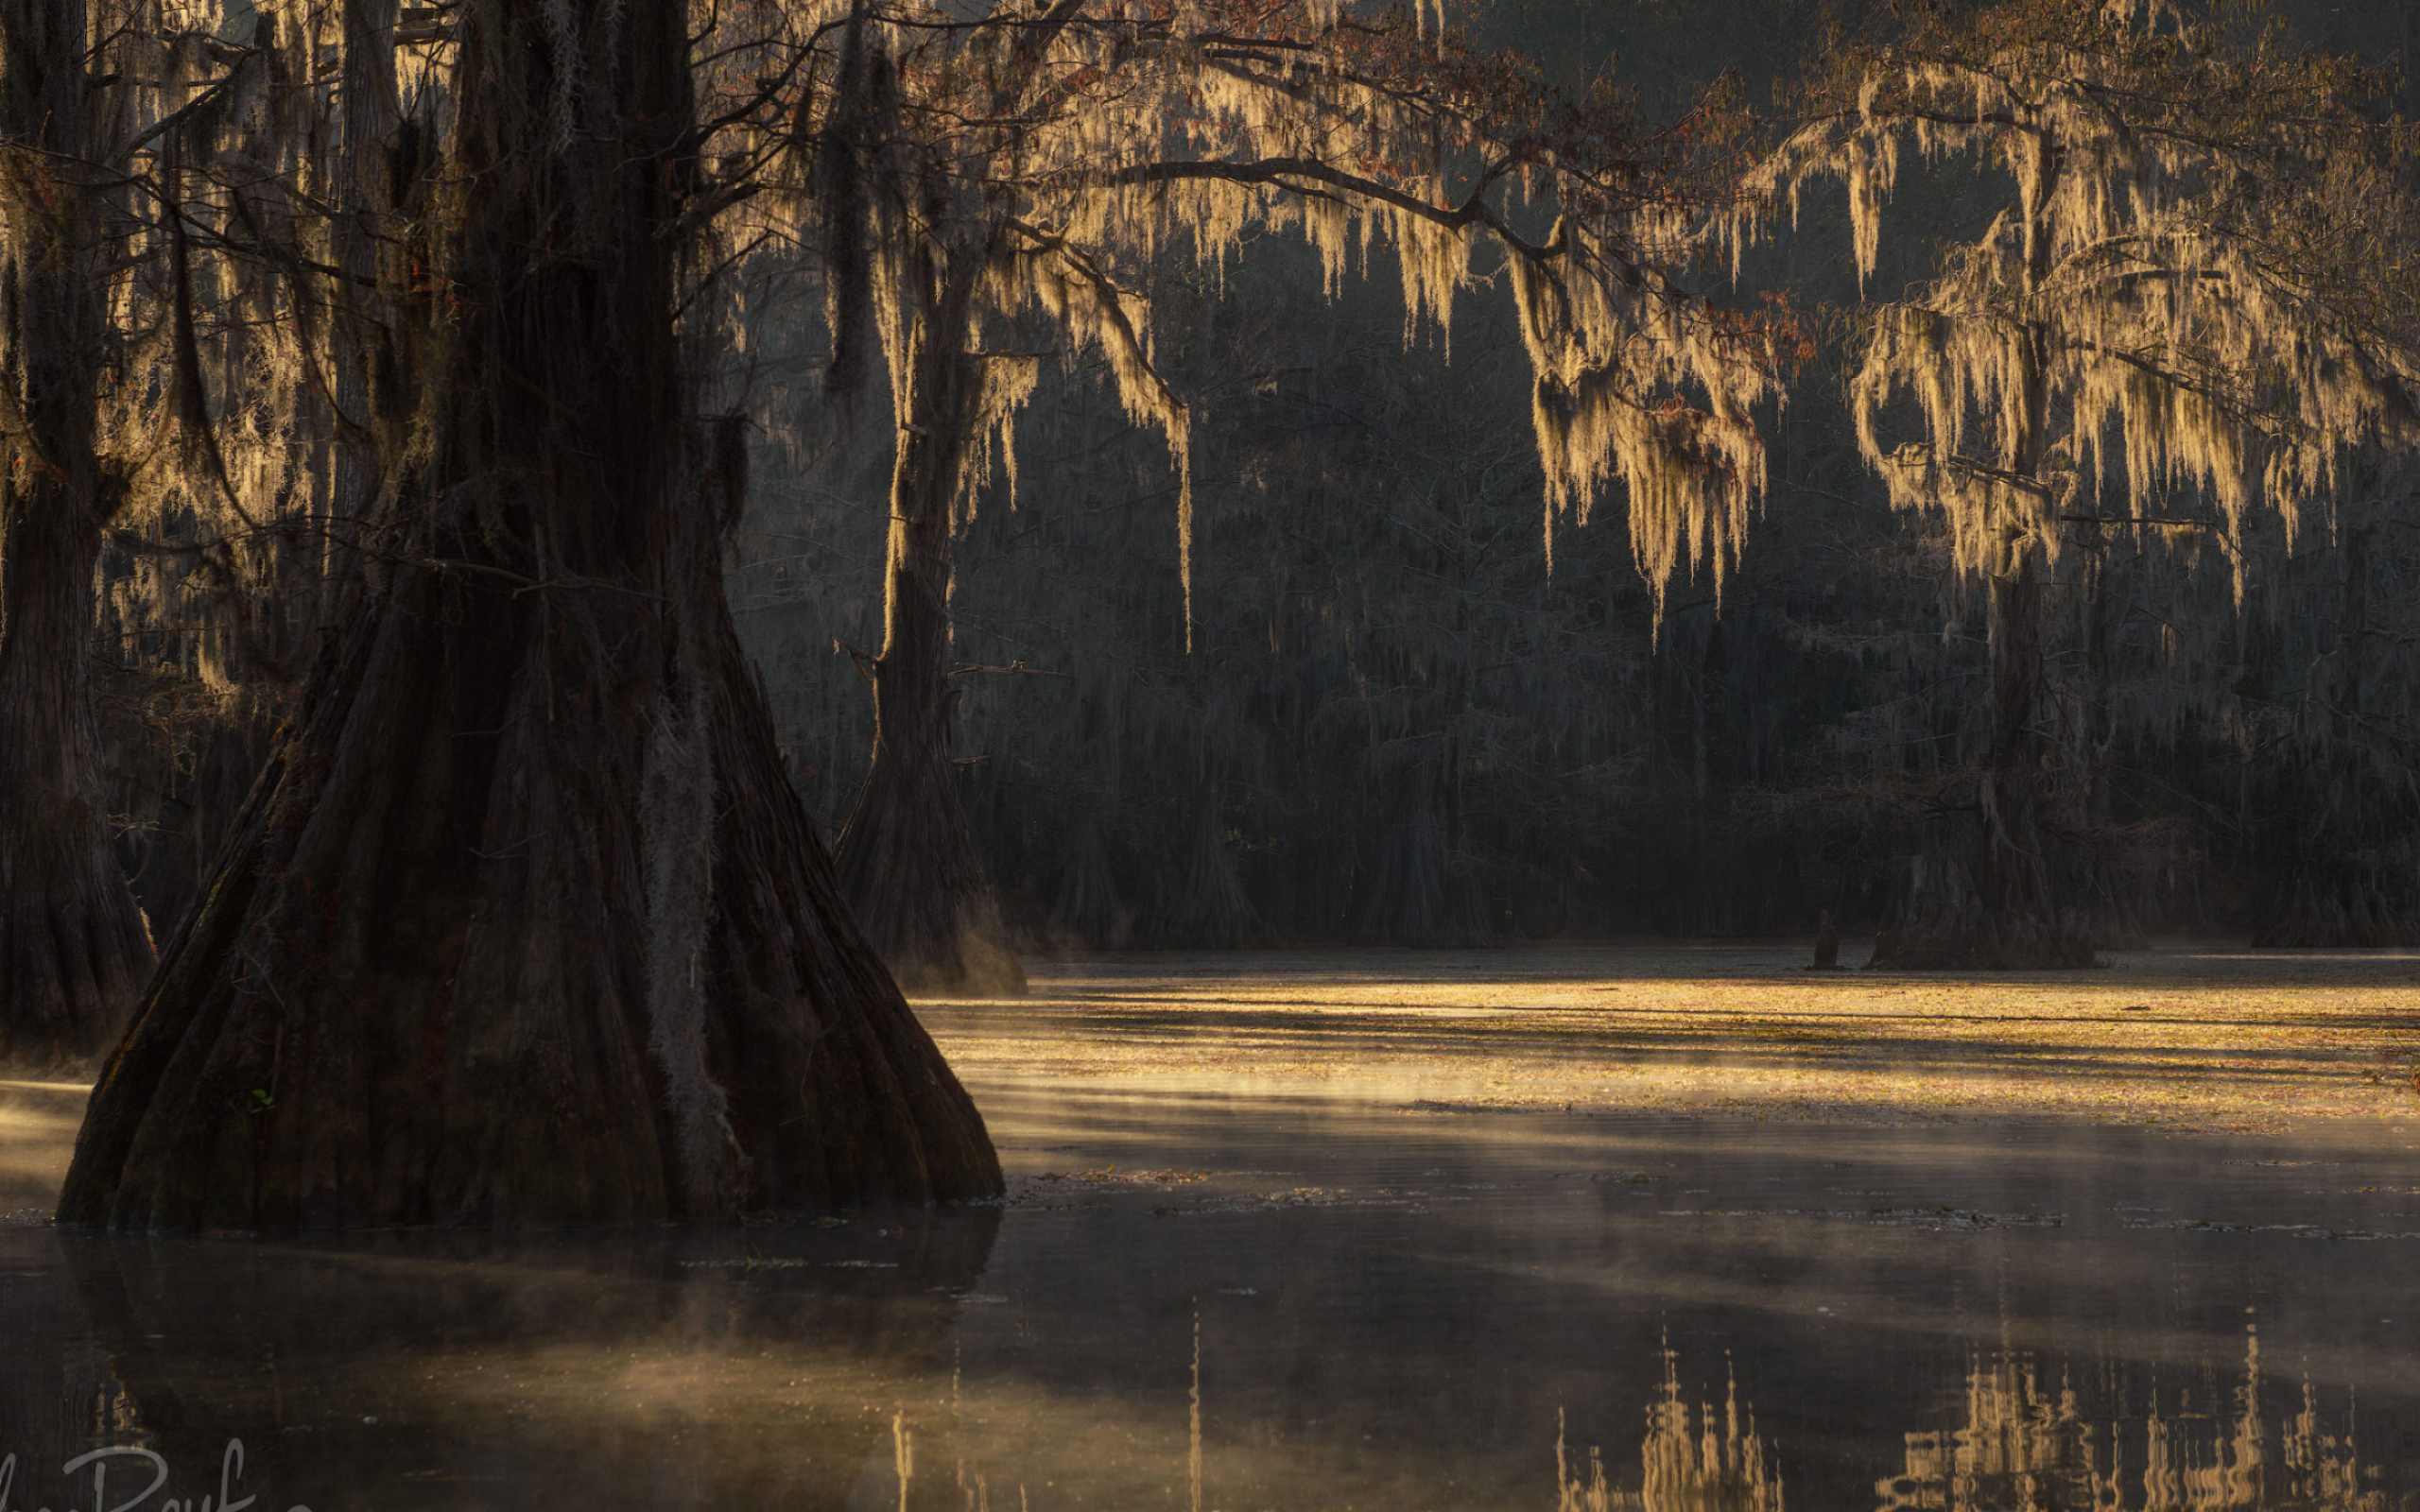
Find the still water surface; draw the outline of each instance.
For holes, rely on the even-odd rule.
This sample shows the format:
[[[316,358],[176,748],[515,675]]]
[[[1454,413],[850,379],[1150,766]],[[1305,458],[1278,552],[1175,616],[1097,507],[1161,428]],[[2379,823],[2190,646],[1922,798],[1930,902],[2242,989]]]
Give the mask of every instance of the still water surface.
[[[229,1488],[262,1508],[346,1508],[1364,1509],[2420,1508],[2420,1131],[2386,1121],[2244,1138],[2038,1123],[1891,1128],[1513,1114],[1449,1117],[1362,1101],[1228,1090],[1074,1088],[1034,1080],[978,1088],[1015,1184],[1003,1206],[876,1213],[701,1235],[666,1230],[528,1238],[392,1235],[305,1244],[62,1234],[37,1219],[76,1111],[71,1092],[0,1089],[0,1452],[16,1456],[6,1508],[184,1505]],[[147,1448],[171,1478],[147,1500],[149,1460],[70,1461],[111,1444]]]

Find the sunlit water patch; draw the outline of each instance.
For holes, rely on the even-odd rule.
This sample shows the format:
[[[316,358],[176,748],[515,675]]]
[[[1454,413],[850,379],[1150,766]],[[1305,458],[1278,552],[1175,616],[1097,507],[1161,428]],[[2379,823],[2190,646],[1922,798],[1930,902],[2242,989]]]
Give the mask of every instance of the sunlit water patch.
[[[2259,953],[2187,945],[2114,955],[2107,970],[1996,976],[1807,971],[1803,947],[1731,944],[1695,947],[1533,946],[1492,952],[1316,951],[1080,957],[1036,966],[1031,997],[1000,1004],[927,1004],[924,1015],[960,1074],[984,1084],[1093,1081],[1176,1090],[1281,1090],[1388,1101],[1438,1117],[1569,1110],[1897,1125],[1980,1119],[2086,1120],[2210,1131],[2282,1130],[2312,1119],[2420,1115],[2420,952]]]

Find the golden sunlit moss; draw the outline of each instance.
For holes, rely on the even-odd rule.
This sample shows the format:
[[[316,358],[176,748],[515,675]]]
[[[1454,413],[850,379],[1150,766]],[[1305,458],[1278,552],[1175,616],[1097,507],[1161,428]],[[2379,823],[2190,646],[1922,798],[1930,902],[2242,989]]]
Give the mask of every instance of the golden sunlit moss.
[[[1759,169],[1756,181],[1797,220],[1803,188],[1821,178],[1843,182],[1860,285],[1877,270],[1884,213],[1910,150],[1928,163],[1964,156],[1982,173],[2003,172],[2014,191],[1981,235],[1949,244],[1935,278],[1876,308],[1850,396],[1859,449],[1902,508],[1944,515],[1962,575],[1985,576],[2007,539],[2027,538],[2054,564],[2072,516],[2113,495],[2124,502],[2109,523],[2152,531],[2196,497],[2216,507],[2210,534],[2243,589],[2242,536],[2249,510],[2274,511],[2290,541],[2308,507],[2331,508],[2342,459],[2364,444],[2420,445],[2411,395],[2419,364],[2406,300],[2383,296],[2409,284],[2408,258],[2376,230],[2411,214],[2391,170],[2395,136],[2362,112],[2378,81],[2337,59],[2291,54],[2273,35],[2188,20],[2162,0],[2016,0],[1966,22],[1920,30],[1901,48],[1839,60],[1840,76],[1816,86],[1813,117]],[[1922,439],[1891,446],[1881,435],[1898,402],[1920,414]]]

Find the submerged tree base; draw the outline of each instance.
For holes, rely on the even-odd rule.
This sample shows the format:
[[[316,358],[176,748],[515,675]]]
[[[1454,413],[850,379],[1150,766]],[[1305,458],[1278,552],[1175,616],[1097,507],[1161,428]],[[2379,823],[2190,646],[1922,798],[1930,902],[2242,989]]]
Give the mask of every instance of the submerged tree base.
[[[1086,809],[1075,820],[1068,858],[1044,933],[1052,947],[1096,950],[1116,949],[1130,943],[1133,933],[1133,911],[1124,903],[1109,856],[1102,819],[1098,813]]]
[[[923,996],[1005,997],[1027,993],[1026,972],[953,803],[939,821],[962,855],[932,854],[930,819],[900,829],[870,828],[859,822],[870,811],[863,797],[841,839],[837,865],[856,923],[901,989]]]

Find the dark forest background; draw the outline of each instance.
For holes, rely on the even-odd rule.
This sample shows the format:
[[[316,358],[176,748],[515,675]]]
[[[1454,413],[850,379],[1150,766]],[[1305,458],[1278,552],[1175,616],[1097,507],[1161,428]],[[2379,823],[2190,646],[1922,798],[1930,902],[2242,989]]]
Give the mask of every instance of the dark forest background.
[[[1165,287],[1188,338],[1171,362],[1202,417],[1198,648],[1184,654],[1169,472],[1157,439],[1124,423],[1095,374],[1057,376],[1023,425],[1015,480],[995,478],[962,545],[954,607],[961,660],[1063,675],[969,678],[958,735],[971,825],[1018,922],[1044,943],[1176,943],[1200,828],[1215,828],[1261,918],[1286,937],[1446,943],[1489,936],[1804,932],[1829,906],[1846,927],[1872,926],[1886,898],[1914,785],[1965,755],[1983,710],[1980,610],[1951,585],[1943,524],[1893,511],[1857,457],[1843,411],[1840,321],[1800,377],[1776,438],[1773,488],[1735,577],[1676,590],[1659,632],[1616,512],[1561,534],[1548,577],[1519,337],[1501,303],[1465,298],[1449,338],[1407,342],[1386,256],[1329,303],[1308,250],[1273,241],[1221,289]],[[2264,561],[2240,610],[2217,574],[2112,546],[2095,569],[2117,592],[2071,598],[2054,662],[2062,701],[2094,713],[2109,827],[2129,832],[2136,921],[2149,930],[2256,930],[2263,866],[2292,824],[2306,751],[2293,739],[2342,652],[2342,544],[2309,538]],[[813,810],[836,825],[865,772],[873,713],[852,662],[833,646],[878,640],[885,456],[772,453],[733,575],[734,606],[766,669],[793,771]],[[1726,69],[1757,97],[1814,44],[1812,7],[1639,3],[1505,8],[1478,25],[1565,68],[1606,67],[1646,97],[1691,93]],[[2310,45],[2398,58],[2416,8],[2307,6],[2278,12]],[[1845,249],[1806,234],[1750,273],[1814,305],[1855,299]],[[1901,191],[1902,235],[1876,292],[1926,266],[1927,215],[1955,225],[1961,207]],[[2409,529],[2374,540],[2369,573],[2409,586],[2415,543]]]
[[[952,605],[961,693],[953,738],[967,820],[1018,942],[1029,949],[1358,940],[1446,946],[1556,936],[1808,933],[1827,908],[1848,933],[1876,926],[1938,778],[1975,755],[1984,712],[1983,605],[1950,568],[1943,521],[1893,509],[1857,455],[1843,398],[1856,288],[1836,204],[1744,268],[1743,290],[1787,290],[1815,339],[1771,435],[1773,480],[1734,572],[1675,583],[1659,625],[1615,502],[1557,531],[1549,573],[1522,342],[1505,301],[1464,296],[1449,333],[1407,335],[1392,253],[1381,247],[1327,300],[1314,251],[1273,234],[1219,277],[1179,258],[1158,273],[1159,366],[1192,407],[1198,501],[1195,644],[1185,649],[1173,479],[1164,439],[1129,420],[1096,367],[1050,362],[959,538]],[[2241,600],[2223,563],[2130,539],[2074,555],[2054,594],[2049,700],[2059,743],[2093,771],[2089,822],[2122,895],[2101,929],[2103,947],[2163,931],[2272,936],[2312,854],[2374,874],[2377,914],[2305,943],[2409,943],[2419,896],[2408,776],[2413,735],[2420,556],[2409,475],[2382,465],[2360,473],[2333,530],[2254,525]],[[865,777],[874,727],[869,690],[849,650],[880,644],[890,445],[880,424],[835,425],[815,387],[827,355],[818,292],[792,280],[749,312],[750,341],[723,380],[752,418],[752,494],[726,573],[735,616],[763,675],[789,773],[829,843]],[[1726,71],[1756,106],[1818,46],[1815,8],[1782,0],[1595,0],[1454,10],[1477,40],[1527,49],[1572,84],[1607,71],[1649,104],[1690,98]],[[163,668],[115,644],[109,696],[122,855],[160,934],[187,900],[249,778],[226,747],[266,751],[268,711],[189,718],[199,664]],[[2293,1],[2273,11],[2298,43],[2394,65],[2420,32],[2420,3]],[[1889,295],[1981,212],[1911,169],[1870,294]]]

